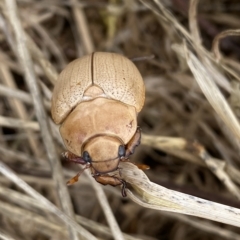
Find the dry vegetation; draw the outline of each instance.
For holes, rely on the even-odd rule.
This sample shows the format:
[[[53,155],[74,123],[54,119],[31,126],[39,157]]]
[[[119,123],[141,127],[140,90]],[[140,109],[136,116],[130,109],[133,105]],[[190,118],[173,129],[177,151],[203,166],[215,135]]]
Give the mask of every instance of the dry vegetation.
[[[143,75],[146,87],[146,100],[144,108],[139,116],[139,125],[144,133],[141,145],[130,160],[148,165],[152,168],[145,172],[151,181],[161,186],[204,199],[236,208],[240,208],[240,160],[240,127],[238,121],[240,114],[240,40],[238,27],[240,26],[240,4],[238,0],[216,1],[201,0],[197,1],[177,0],[166,1],[144,0],[91,0],[87,1],[67,0],[17,0],[17,17],[14,9],[13,0],[0,0],[0,173],[0,239],[38,240],[55,239],[78,239],[77,232],[81,232],[81,239],[141,239],[146,240],[159,239],[163,240],[240,239],[240,229],[231,225],[240,226],[239,213],[238,218],[224,221],[218,218],[220,223],[209,221],[210,217],[199,218],[149,208],[146,203],[152,199],[143,193],[148,190],[138,182],[136,187],[131,177],[126,176],[133,188],[129,188],[140,198],[138,204],[131,200],[135,198],[129,190],[129,198],[122,198],[120,189],[107,186],[103,187],[98,184],[87,174],[82,174],[79,183],[67,188],[65,182],[79,171],[78,166],[67,163],[60,157],[64,149],[56,127],[52,122],[49,114],[51,94],[57,75],[69,61],[94,51],[108,51],[121,53],[133,60]],[[170,201],[162,200],[160,204],[161,209],[177,211],[178,207]],[[201,206],[194,205],[196,215],[187,211],[179,211],[201,217]],[[208,216],[219,212],[217,208],[211,207]],[[72,219],[61,213],[59,209],[63,209]],[[186,210],[191,203],[186,199]],[[23,36],[22,28],[27,37],[25,42]]]

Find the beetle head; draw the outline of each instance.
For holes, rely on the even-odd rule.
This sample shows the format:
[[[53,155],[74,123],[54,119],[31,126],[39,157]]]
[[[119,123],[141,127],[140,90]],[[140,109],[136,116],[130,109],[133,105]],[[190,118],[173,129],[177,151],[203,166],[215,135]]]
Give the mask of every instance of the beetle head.
[[[99,136],[95,137],[89,141],[87,143],[83,148],[82,157],[83,157],[85,161],[90,163],[97,173],[107,173],[116,170],[118,166],[120,159],[125,156],[125,146],[122,141],[118,138],[110,136],[104,136],[106,135],[102,136]]]

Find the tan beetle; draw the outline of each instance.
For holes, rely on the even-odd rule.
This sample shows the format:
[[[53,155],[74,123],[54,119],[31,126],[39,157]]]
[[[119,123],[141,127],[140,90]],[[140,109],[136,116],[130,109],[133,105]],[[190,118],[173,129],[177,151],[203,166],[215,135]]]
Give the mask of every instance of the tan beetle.
[[[122,191],[122,195],[126,197],[125,188],[125,181],[116,177],[107,174],[118,169],[119,161],[126,161],[140,142],[141,135],[140,130],[137,126],[137,115],[143,107],[145,96],[145,89],[143,80],[136,66],[128,59],[121,55],[113,53],[95,52],[74,61],[67,65],[60,75],[53,91],[51,112],[53,119],[56,124],[61,124],[60,128],[60,132],[67,150],[64,155],[68,160],[77,163],[86,165],[85,169],[90,168],[93,177],[100,183],[105,185],[109,184],[114,186],[123,184]],[[67,183],[71,184],[76,182],[82,171],[81,171]]]

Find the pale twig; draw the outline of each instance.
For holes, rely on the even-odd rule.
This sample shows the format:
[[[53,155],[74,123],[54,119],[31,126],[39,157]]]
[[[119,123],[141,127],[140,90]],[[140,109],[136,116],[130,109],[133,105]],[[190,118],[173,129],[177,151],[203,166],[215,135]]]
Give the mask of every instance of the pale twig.
[[[64,179],[61,166],[57,158],[57,155],[51,134],[50,133],[49,126],[47,120],[46,113],[43,106],[41,97],[32,63],[26,44],[26,38],[17,12],[17,8],[15,0],[5,0],[6,8],[8,13],[9,21],[13,29],[16,39],[17,50],[19,61],[22,65],[25,73],[25,80],[28,86],[32,96],[37,118],[39,122],[43,140],[44,145],[47,152],[48,158],[52,166],[53,175],[57,188],[61,202],[63,208],[65,212],[74,218],[73,210],[70,198]],[[72,239],[78,239],[75,229],[68,225],[69,227],[69,233]]]
[[[150,181],[142,170],[138,169],[138,167],[131,163],[127,162],[120,162],[121,173],[118,176],[127,181],[133,187],[135,191],[135,196],[131,191],[127,189],[127,196],[140,205],[144,207],[159,210],[174,212],[200,217],[211,220],[216,221],[234,226],[240,227],[240,211],[239,209],[216,203],[182,193],[165,188]]]

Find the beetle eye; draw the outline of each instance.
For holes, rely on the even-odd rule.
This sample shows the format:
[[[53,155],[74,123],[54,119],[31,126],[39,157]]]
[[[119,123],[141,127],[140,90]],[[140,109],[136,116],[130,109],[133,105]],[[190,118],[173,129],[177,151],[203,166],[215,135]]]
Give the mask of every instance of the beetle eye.
[[[85,162],[91,162],[91,158],[88,152],[86,151],[84,151],[83,154],[83,156],[82,156]]]
[[[125,156],[126,150],[125,151],[125,146],[123,145],[121,145],[119,146],[118,155],[120,158]]]

